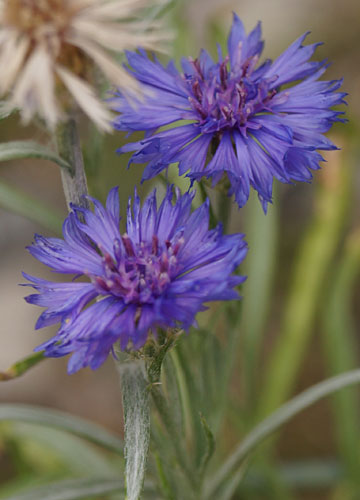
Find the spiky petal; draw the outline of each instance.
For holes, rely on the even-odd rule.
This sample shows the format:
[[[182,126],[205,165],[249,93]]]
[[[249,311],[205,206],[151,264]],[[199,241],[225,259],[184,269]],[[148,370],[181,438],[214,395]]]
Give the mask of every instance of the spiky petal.
[[[73,353],[69,363],[69,373],[74,372],[87,365],[96,370],[104,361],[118,340],[122,349],[140,349],[152,333],[156,336],[157,328],[188,328],[194,324],[196,314],[205,308],[203,304],[211,301],[240,299],[234,287],[244,281],[244,277],[232,274],[246,255],[247,249],[242,234],[223,235],[220,226],[209,231],[209,205],[208,201],[191,213],[192,193],[181,195],[177,192],[173,202],[173,190],[170,186],[158,209],[155,190],[141,206],[136,192],[133,203],[129,202],[126,233],[121,235],[119,229],[119,204],[117,188],[111,189],[105,207],[93,198],[94,211],[74,206],[63,226],[64,239],[35,236],[35,242],[28,248],[31,254],[56,272],[88,279],[84,281],[52,282],[26,275],[32,287],[39,293],[26,297],[26,301],[46,308],[37,321],[36,329],[60,322],[61,326],[54,337],[37,348],[49,356],[57,357]]]
[[[267,60],[259,65],[259,60],[263,47],[260,23],[248,36],[240,19],[235,14],[228,40],[228,55],[224,58],[220,51],[218,63],[203,49],[197,60],[183,59],[181,74],[172,62],[165,68],[157,59],[150,59],[143,50],[139,53],[127,52],[130,73],[148,93],[148,97],[134,110],[120,91],[113,101],[113,108],[120,113],[113,124],[117,130],[146,131],[144,140],[125,145],[119,152],[134,151],[130,163],[147,163],[143,176],[143,181],[152,178],[172,163],[178,162],[180,175],[186,173],[193,180],[210,177],[215,185],[226,175],[228,179],[229,195],[233,195],[241,208],[249,198],[250,186],[257,191],[264,208],[272,201],[272,186],[274,177],[282,182],[302,181],[309,182],[312,176],[311,171],[318,169],[322,156],[316,151],[336,149],[335,145],[323,135],[336,121],[343,121],[342,113],[331,108],[344,102],[345,93],[337,92],[342,81],[319,81],[326,68],[325,61],[315,62],[309,60],[319,44],[303,45],[307,33],[300,37],[273,62]],[[167,130],[157,130],[171,123],[172,127]]]

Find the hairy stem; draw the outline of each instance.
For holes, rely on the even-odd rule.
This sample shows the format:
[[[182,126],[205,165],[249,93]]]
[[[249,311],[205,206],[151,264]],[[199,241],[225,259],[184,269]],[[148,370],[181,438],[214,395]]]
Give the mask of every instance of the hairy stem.
[[[76,118],[72,116],[57,126],[56,133],[57,148],[59,155],[71,165],[71,170],[61,169],[61,174],[64,192],[68,207],[70,210],[70,204],[74,204],[88,208],[88,202],[85,196],[88,195],[88,191],[83,159],[77,127]]]

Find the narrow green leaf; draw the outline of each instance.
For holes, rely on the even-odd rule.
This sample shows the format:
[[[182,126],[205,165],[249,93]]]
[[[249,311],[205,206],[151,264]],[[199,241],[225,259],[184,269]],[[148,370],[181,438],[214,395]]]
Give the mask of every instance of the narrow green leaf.
[[[119,437],[110,433],[101,427],[84,419],[67,414],[56,410],[46,409],[28,405],[14,404],[0,404],[0,420],[20,421],[50,427],[54,427],[73,434],[117,453],[122,454],[123,449],[122,442]]]
[[[240,331],[240,326],[242,317],[243,305],[241,302],[235,302],[225,304],[226,330],[225,344],[220,353],[221,357],[221,364],[218,370],[218,396],[215,411],[215,416],[212,423],[212,427],[215,434],[216,434],[222,422],[223,417],[227,407],[229,396],[229,385],[233,371],[239,352],[239,347],[241,338]]]
[[[215,439],[213,434],[204,416],[200,414],[200,419],[206,439],[207,445],[206,453],[204,455],[201,462],[199,476],[202,477],[210,460],[212,457],[215,450]]]
[[[336,374],[354,368],[359,365],[359,358],[357,352],[356,329],[351,311],[351,305],[355,282],[360,272],[360,231],[350,235],[344,249],[344,254],[335,271],[334,278],[324,301],[323,314],[323,342],[327,360],[329,374]],[[333,409],[335,420],[335,433],[338,442],[340,455],[345,466],[346,474],[358,492],[360,484],[359,471],[360,453],[359,446],[354,446],[354,442],[360,444],[359,413],[359,399],[354,387],[338,394],[334,395],[333,402]]]
[[[177,461],[183,473],[183,476],[190,488],[196,490],[198,483],[194,473],[195,469],[193,462],[193,457],[189,455],[186,448],[186,444],[183,437],[180,433],[175,421],[174,421],[172,412],[169,407],[169,405],[160,387],[153,383],[150,388],[153,401],[166,431],[167,437],[174,453]]]
[[[201,424],[199,417],[199,413],[202,395],[199,389],[197,382],[195,382],[193,368],[188,361],[190,359],[188,355],[190,351],[194,357],[196,352],[191,350],[194,345],[195,337],[189,342],[185,342],[191,339],[184,339],[178,343],[175,349],[170,352],[179,386],[182,405],[184,413],[185,441],[188,443],[193,443],[195,451],[194,456],[196,462],[200,462],[203,450],[204,439]]]
[[[65,480],[42,486],[35,489],[14,495],[5,499],[6,500],[76,500],[86,498],[99,498],[100,496],[110,494],[119,491],[123,488],[123,482],[118,479],[105,479],[90,478],[86,479]]]
[[[307,488],[311,489],[318,488],[326,488],[333,487],[341,481],[343,474],[343,468],[341,463],[335,460],[327,460],[323,458],[316,460],[309,460],[292,463],[284,463],[279,466],[279,474],[282,479],[293,488],[299,488],[303,489]]]
[[[165,466],[163,458],[159,453],[153,452],[154,457],[158,474],[159,481],[159,485],[164,496],[165,500],[176,500],[174,493],[170,484],[165,470],[166,466]]]
[[[250,250],[244,263],[243,273],[249,277],[242,287],[243,314],[240,327],[241,335],[241,351],[243,372],[244,376],[243,387],[246,392],[246,401],[245,405],[250,415],[254,411],[258,397],[258,387],[259,361],[263,344],[262,342],[269,311],[273,280],[276,268],[276,243],[278,230],[277,225],[277,204],[270,207],[266,217],[257,196],[253,192],[245,209],[245,234]]]
[[[67,170],[71,170],[71,165],[54,152],[42,145],[30,140],[26,140],[24,141],[12,141],[0,144],[0,161],[6,161],[29,158],[37,158],[51,161],[57,164],[61,167]]]
[[[142,491],[146,469],[146,465],[149,447],[150,435],[150,411],[148,386],[148,382],[145,376],[145,370],[144,363],[139,360],[131,362],[125,362],[118,365],[121,381],[124,415],[125,453],[126,471],[125,469],[126,497],[129,500],[138,500]]]
[[[360,383],[360,369],[358,369],[330,378],[311,387],[290,400],[253,428],[253,429],[243,440],[208,483],[206,491],[205,498],[215,498],[214,494],[217,490],[232,473],[237,473],[238,469],[251,452],[264,440],[292,418],[303,410],[325,397],[343,388]]]
[[[217,500],[231,500],[233,497],[247,470],[247,462],[244,462],[239,468],[231,478],[227,482],[222,485],[222,489],[218,492],[217,496]]]
[[[168,355],[164,360],[162,368],[162,383],[165,393],[173,412],[174,419],[178,428],[180,432],[184,432],[184,411],[182,399],[181,397],[179,381],[177,375],[171,355]],[[174,353],[174,350],[170,351]]]
[[[287,296],[281,330],[271,355],[262,386],[262,393],[258,405],[259,419],[267,415],[286,400],[294,386],[307,344],[310,337],[315,316],[328,270],[336,251],[349,203],[350,177],[351,165],[342,165],[339,158],[332,157],[324,170],[316,201],[314,216],[300,246],[289,291]]]
[[[7,370],[3,372],[0,372],[0,381],[8,381],[18,377],[22,375],[34,366],[47,358],[43,354],[43,352],[39,352],[31,355],[19,361],[14,364]]]
[[[4,101],[0,101],[0,120],[2,120],[6,118],[16,111],[16,109],[10,107],[8,102]]]
[[[151,432],[151,452],[155,459],[155,463],[158,475],[158,483],[165,500],[190,500],[192,497],[192,490],[189,485],[189,483],[185,480],[181,470],[179,467],[174,467],[174,458],[173,447],[169,438],[160,421],[155,413],[152,421]]]
[[[117,473],[119,466],[122,460],[119,456],[114,461],[114,455],[106,453],[101,449],[73,435],[54,428],[41,427],[26,423],[20,422],[13,422],[7,428],[8,435],[16,438],[21,454],[27,456],[30,463],[33,464],[32,453],[35,454],[36,460],[40,455],[39,448],[43,454],[43,460],[50,463],[52,455],[56,459],[56,463],[62,462],[67,471],[74,476],[80,475],[85,477],[91,475],[104,477],[114,477]],[[31,452],[33,448],[35,443],[35,451]],[[58,469],[59,465],[54,466]]]
[[[40,224],[45,228],[55,233],[60,233],[61,231],[62,222],[61,217],[45,204],[33,198],[19,190],[1,181],[0,182],[0,206],[9,211],[25,217]]]

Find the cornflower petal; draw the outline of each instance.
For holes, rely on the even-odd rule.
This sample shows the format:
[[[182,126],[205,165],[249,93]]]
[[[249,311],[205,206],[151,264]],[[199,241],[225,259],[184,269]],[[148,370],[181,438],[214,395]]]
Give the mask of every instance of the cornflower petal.
[[[67,370],[71,373],[87,366],[95,370],[103,363],[118,341],[121,349],[141,349],[151,334],[155,337],[158,328],[186,328],[196,324],[194,316],[205,308],[204,304],[210,301],[240,299],[235,289],[246,278],[232,274],[246,255],[247,247],[242,234],[223,236],[221,225],[209,231],[209,200],[191,213],[191,205],[195,192],[181,194],[170,185],[161,204],[157,207],[155,190],[150,194],[142,205],[135,190],[133,203],[129,200],[126,233],[121,235],[119,229],[120,218],[117,188],[111,189],[104,207],[97,199],[90,198],[94,211],[73,206],[63,226],[64,239],[36,236],[35,241],[29,248],[30,253],[53,270],[63,274],[73,274],[82,281],[52,282],[24,274],[29,283],[37,292],[26,297],[27,302],[47,308],[38,319],[37,328],[60,322],[60,328],[54,337],[35,349],[45,351],[45,356],[58,357],[72,354]]]
[[[309,182],[312,176],[310,170],[317,170],[322,157],[316,151],[337,149],[335,145],[323,135],[337,122],[344,122],[343,113],[332,108],[344,103],[346,93],[338,91],[343,80],[319,81],[327,67],[326,61],[310,61],[319,43],[304,45],[307,33],[300,36],[273,62],[269,60],[259,63],[263,47],[260,22],[248,35],[239,16],[235,14],[228,39],[228,56],[223,57],[220,49],[218,62],[214,62],[207,52],[202,50],[197,59],[181,59],[182,72],[178,71],[172,61],[165,67],[156,59],[152,60],[143,50],[139,53],[127,52],[129,74],[137,79],[146,96],[134,110],[120,89],[111,101],[112,107],[118,114],[113,124],[115,129],[129,132],[144,131],[145,139],[122,146],[118,153],[133,152],[129,162],[146,164],[143,174],[143,181],[154,177],[173,163],[178,163],[179,175],[186,174],[190,179],[199,181],[204,177],[211,178],[213,186],[222,181],[229,186],[228,195],[234,197],[240,208],[248,201],[250,187],[256,190],[265,211],[268,203],[272,201],[272,185],[274,177],[285,184],[295,181]],[[170,123],[172,128],[163,130]]]

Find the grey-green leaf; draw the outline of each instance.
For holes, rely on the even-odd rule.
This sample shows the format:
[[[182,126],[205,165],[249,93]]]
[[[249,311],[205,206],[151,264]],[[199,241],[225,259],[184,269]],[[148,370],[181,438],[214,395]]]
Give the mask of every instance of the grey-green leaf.
[[[30,140],[26,140],[24,141],[12,141],[0,144],[0,161],[5,161],[28,158],[37,158],[51,161],[58,164],[59,166],[68,170],[71,170],[69,163],[47,147]]]
[[[12,435],[16,438],[20,446],[20,450],[26,449],[29,445],[34,443],[42,448],[45,456],[49,457],[53,456],[60,460],[73,476],[92,476],[105,478],[108,477],[113,478],[117,473],[119,466],[122,462],[122,458],[117,456],[114,461],[114,455],[105,453],[103,449],[98,448],[74,435],[54,428],[48,428],[21,422],[12,422],[11,427],[7,427]]]
[[[48,206],[17,189],[1,181],[0,182],[0,206],[9,211],[25,217],[40,224],[45,228],[55,233],[61,233],[62,218]]]
[[[86,498],[99,498],[100,496],[119,491],[123,488],[123,482],[118,479],[97,479],[92,478],[90,479],[64,480],[52,484],[44,485],[35,489],[14,495],[5,499],[6,500],[76,500]]]
[[[277,430],[292,418],[303,410],[321,399],[342,389],[349,386],[360,383],[360,369],[349,371],[323,381],[302,392],[283,405],[253,428],[251,432],[247,435],[230,456],[222,465],[214,475],[208,482],[205,494],[206,499],[213,498],[218,489],[227,479],[232,474],[236,474],[239,468],[258,444]]]
[[[150,436],[150,409],[149,402],[148,383],[146,378],[144,365],[142,361],[135,361],[133,362],[125,362],[118,365],[121,379],[123,400],[125,435],[125,455],[126,469],[125,473],[126,489],[126,496],[127,500],[139,500],[143,484],[145,475]]]
[[[20,421],[50,427],[54,427],[73,434],[117,453],[122,454],[123,447],[121,439],[117,436],[110,433],[103,428],[82,418],[77,417],[52,409],[46,409],[28,405],[14,404],[2,404],[0,407],[0,420]]]
[[[213,434],[204,416],[200,414],[200,419],[206,439],[207,444],[207,448],[202,460],[200,467],[201,474],[205,471],[206,467],[212,456],[215,450],[215,439]]]
[[[0,101],[0,120],[2,120],[6,118],[16,111],[16,109],[12,107],[5,101]]]

